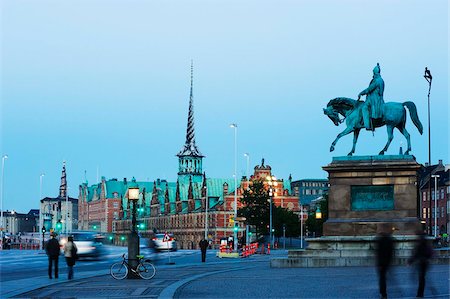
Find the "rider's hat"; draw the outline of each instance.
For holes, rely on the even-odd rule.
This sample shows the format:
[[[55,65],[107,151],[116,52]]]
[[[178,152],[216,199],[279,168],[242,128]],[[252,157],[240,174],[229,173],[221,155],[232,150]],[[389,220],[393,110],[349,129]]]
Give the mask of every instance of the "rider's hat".
[[[378,62],[377,64],[373,70],[373,73],[376,74],[380,74],[380,67]]]

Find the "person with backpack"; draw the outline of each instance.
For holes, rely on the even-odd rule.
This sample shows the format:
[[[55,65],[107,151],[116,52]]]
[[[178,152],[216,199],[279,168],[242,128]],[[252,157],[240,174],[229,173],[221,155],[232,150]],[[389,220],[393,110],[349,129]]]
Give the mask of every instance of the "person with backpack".
[[[51,233],[51,238],[47,243],[45,247],[45,250],[49,260],[48,271],[49,278],[52,279],[52,269],[53,263],[55,268],[54,271],[55,277],[57,280],[58,276],[58,261],[60,253],[60,247],[59,242],[56,238],[56,233]]]
[[[68,278],[69,280],[73,279],[73,267],[75,264],[75,262],[78,257],[77,252],[78,250],[76,245],[73,240],[73,236],[69,236],[67,242],[64,246],[64,254],[68,268]]]

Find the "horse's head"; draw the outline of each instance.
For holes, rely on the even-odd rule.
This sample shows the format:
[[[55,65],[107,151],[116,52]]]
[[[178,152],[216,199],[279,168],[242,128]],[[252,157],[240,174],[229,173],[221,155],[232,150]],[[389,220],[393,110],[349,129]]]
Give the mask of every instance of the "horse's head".
[[[329,101],[328,105],[327,103],[327,108],[323,109],[325,115],[327,115],[337,127],[343,120],[340,119],[339,114],[346,118],[346,114],[354,108],[357,103],[358,102],[354,100],[349,98],[342,97],[338,97]]]
[[[323,109],[325,116],[326,114],[337,127],[341,122],[338,112],[331,106],[326,106],[328,107]]]

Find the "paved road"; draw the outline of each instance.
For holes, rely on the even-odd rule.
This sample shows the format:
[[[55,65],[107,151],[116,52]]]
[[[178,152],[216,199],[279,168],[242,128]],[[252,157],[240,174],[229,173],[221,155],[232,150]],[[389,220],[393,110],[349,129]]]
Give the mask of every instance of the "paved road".
[[[49,280],[47,272],[48,262],[47,257],[43,251],[15,250],[5,250],[0,252],[0,297],[4,297],[11,296],[54,283],[65,281],[67,276],[67,267],[64,259],[61,255],[59,262],[59,267],[60,279]],[[78,261],[75,267],[75,275],[79,278],[85,278],[95,276],[108,274],[110,265],[114,262],[121,260],[121,255],[127,252],[127,248],[121,247],[107,246],[106,254],[99,259],[85,259]],[[195,258],[191,256],[198,253],[194,250],[178,250],[180,251],[170,253],[171,260],[177,263],[191,263]],[[156,265],[165,264],[168,260],[169,253],[160,253],[151,255]],[[149,258],[150,253],[144,250],[140,252]]]
[[[199,262],[200,258],[198,250],[191,254],[180,258],[176,265],[170,266],[160,263],[157,267],[157,274],[151,281],[135,280],[116,281],[108,275],[84,278],[68,281],[64,278],[60,279],[61,283],[54,284],[28,292],[17,294],[16,298],[70,298],[213,298],[379,298],[377,276],[374,268],[368,267],[270,269],[270,258],[276,255],[286,255],[286,251],[272,251],[272,256],[258,255],[245,259],[219,259],[214,256],[214,252],[210,250],[205,264]],[[395,267],[389,276],[388,293],[390,298],[414,298],[417,284],[414,275],[414,267]],[[425,295],[429,298],[449,298],[449,265],[436,265],[431,267],[428,277],[428,283]]]

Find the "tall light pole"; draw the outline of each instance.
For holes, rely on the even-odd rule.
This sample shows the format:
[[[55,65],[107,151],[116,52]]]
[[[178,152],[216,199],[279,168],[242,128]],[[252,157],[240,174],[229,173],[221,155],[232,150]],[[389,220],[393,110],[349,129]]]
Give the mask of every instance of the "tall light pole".
[[[244,153],[244,155],[246,158],[246,162],[247,162],[246,166],[246,170],[247,184],[247,189],[249,189],[249,166],[250,154],[248,153]]]
[[[435,181],[434,200],[434,236],[436,239],[437,235],[437,179],[441,176],[439,175],[431,175],[432,179],[433,177]],[[431,220],[430,223],[431,225]]]
[[[237,232],[236,228],[235,228],[237,223],[236,221],[237,215],[237,125],[236,123],[232,123],[231,125],[230,123],[230,127],[234,129],[234,182],[235,186],[234,195],[234,225],[235,227],[233,229],[234,233],[234,242],[233,240],[234,247],[234,251],[237,251]]]
[[[4,178],[4,167],[5,161],[8,157],[8,155],[4,154],[2,157],[2,163],[1,178],[0,183],[1,187],[0,196],[1,196],[0,200],[0,204],[1,224],[0,223],[2,231],[1,232],[1,237],[3,237],[4,228],[3,209],[3,198],[4,190],[3,186]],[[3,249],[3,245],[2,243],[2,247]]]
[[[69,231],[68,226],[68,214],[69,210],[68,205],[68,199],[69,195],[68,194],[69,188],[67,185],[66,196],[66,202],[65,207],[66,205],[65,220],[65,232],[67,237]]]
[[[208,199],[208,193],[206,182],[204,187],[205,191],[205,231],[204,236],[205,240],[208,240],[208,204],[209,206]]]
[[[139,263],[135,256],[139,255],[139,236],[136,231],[136,205],[139,198],[140,189],[137,187],[129,187],[128,190],[128,200],[132,202],[133,206],[132,207],[132,215],[131,232],[128,239],[128,247],[129,269],[135,269]],[[128,277],[129,279],[138,278],[138,276],[133,271],[129,271]]]
[[[302,250],[303,248],[303,207],[301,203],[300,204],[300,218],[301,216],[300,223],[300,246]]]
[[[277,180],[275,176],[267,176],[266,179],[269,186],[269,201],[270,205],[269,218],[269,241],[272,248],[273,248],[273,234],[272,217],[273,219],[272,213],[272,209],[273,197],[277,195],[276,190],[276,188],[278,184]]]
[[[431,165],[431,139],[430,118],[430,96],[432,81],[432,76],[430,71],[426,66],[424,74],[424,77],[428,83],[429,87],[428,92],[428,163],[430,167]],[[431,177],[428,184],[428,193],[431,199]],[[429,234],[431,235],[432,226],[431,225],[431,212],[430,214],[429,224]],[[430,212],[432,209],[432,204],[430,199],[429,208]]]
[[[42,231],[43,229],[43,210],[43,206],[42,208],[40,203],[40,210],[39,208],[40,213],[39,218],[39,226],[38,230]],[[40,188],[39,199],[39,203],[41,202],[42,198],[42,188],[43,178],[45,175],[43,172],[40,176]],[[43,250],[44,238],[44,234],[42,234],[41,250]]]

